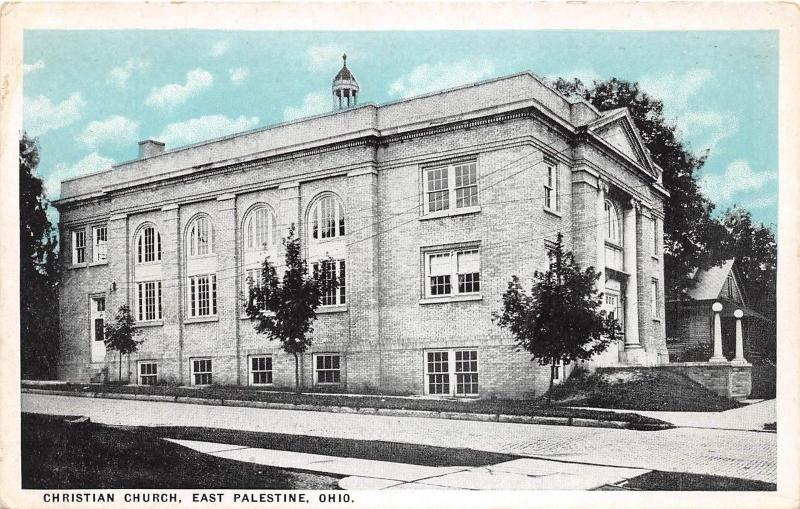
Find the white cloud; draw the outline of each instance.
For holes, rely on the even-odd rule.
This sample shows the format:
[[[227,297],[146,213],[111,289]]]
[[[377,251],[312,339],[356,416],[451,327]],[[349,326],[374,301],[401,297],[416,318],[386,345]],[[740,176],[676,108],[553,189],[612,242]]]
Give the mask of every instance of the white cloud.
[[[71,124],[79,119],[86,104],[80,93],[75,92],[67,99],[54,105],[49,98],[42,95],[35,97],[25,97],[23,101],[23,125],[30,136],[38,136],[51,130],[55,130]]]
[[[229,69],[229,76],[232,83],[236,85],[240,84],[249,77],[250,73],[248,68],[241,67],[239,68],[235,68]]]
[[[49,199],[52,200],[57,199],[60,195],[60,181],[66,179],[76,177],[90,173],[107,169],[116,163],[114,160],[100,155],[95,151],[73,164],[62,163],[58,163],[45,181],[45,190]]]
[[[298,107],[286,107],[283,114],[284,120],[291,120],[304,117],[316,115],[331,110],[332,104],[332,99],[322,93],[314,92],[306,95],[302,105]]]
[[[77,140],[80,141],[90,148],[95,149],[102,145],[123,146],[139,139],[139,124],[136,122],[123,116],[116,115],[100,121],[92,121],[85,127],[81,134],[77,136]]]
[[[412,96],[474,82],[484,79],[494,74],[495,68],[494,63],[486,59],[476,61],[464,61],[452,63],[428,64],[422,64],[416,67],[408,74],[398,79],[390,86],[389,94],[393,96],[406,97]]]
[[[195,96],[213,84],[213,75],[207,71],[198,68],[188,72],[186,76],[186,84],[169,84],[152,89],[145,101],[145,105],[161,108],[170,108],[185,102],[190,98]]]
[[[167,125],[156,139],[164,142],[169,146],[180,146],[219,137],[251,129],[257,126],[260,118],[240,116],[235,120],[223,115],[209,115]]]
[[[44,69],[46,66],[44,60],[41,59],[32,64],[23,64],[23,73],[26,75],[37,70]]]
[[[742,203],[742,207],[749,210],[763,209],[768,208],[774,206],[777,202],[777,194],[771,194],[773,195],[756,198]]]
[[[759,172],[753,170],[746,160],[736,160],[729,164],[723,173],[704,175],[699,182],[704,194],[714,202],[731,202],[737,194],[761,190],[768,183],[777,179],[777,173],[767,170]]]
[[[649,75],[642,77],[639,81],[640,88],[653,97],[662,100],[667,108],[676,111],[686,108],[689,99],[699,91],[713,76],[710,70],[704,69],[694,69],[682,74],[669,73],[653,76]]]
[[[119,88],[126,88],[128,81],[135,73],[147,71],[151,65],[149,61],[139,58],[132,58],[127,60],[123,66],[119,66],[112,68],[107,77],[107,83],[117,86]]]
[[[228,40],[223,40],[217,42],[213,44],[209,52],[209,55],[215,57],[219,57],[225,54],[230,48],[230,44]]]
[[[677,128],[676,132],[678,137],[685,140],[700,140],[691,143],[693,149],[697,151],[709,151],[713,153],[721,141],[737,133],[739,128],[739,120],[732,112],[710,111],[691,111],[680,114],[675,120]]]
[[[307,60],[306,65],[308,70],[315,72],[328,71],[338,68],[342,65],[342,55],[346,53],[345,48],[341,46],[333,44],[326,44],[322,45],[316,45],[309,47],[306,53]]]

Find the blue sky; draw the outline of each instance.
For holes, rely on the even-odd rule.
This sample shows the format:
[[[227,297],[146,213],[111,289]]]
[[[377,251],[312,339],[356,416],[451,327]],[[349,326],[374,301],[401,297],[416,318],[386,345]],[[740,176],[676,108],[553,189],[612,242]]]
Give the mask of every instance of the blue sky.
[[[701,179],[703,190],[722,210],[736,203],[749,209],[759,222],[777,224],[778,118],[778,32],[629,32],[591,31],[267,32],[192,31],[25,31],[23,127],[41,140],[40,172],[51,199],[58,196],[60,180],[98,170],[137,157],[137,140],[148,138],[164,140],[168,149],[215,137],[330,110],[330,81],[341,65],[341,53],[347,52],[349,66],[361,83],[361,102],[381,103],[429,91],[527,70],[546,77],[579,77],[585,82],[613,77],[639,82],[644,90],[664,100],[667,117],[676,123],[681,137],[694,152],[710,151]]]

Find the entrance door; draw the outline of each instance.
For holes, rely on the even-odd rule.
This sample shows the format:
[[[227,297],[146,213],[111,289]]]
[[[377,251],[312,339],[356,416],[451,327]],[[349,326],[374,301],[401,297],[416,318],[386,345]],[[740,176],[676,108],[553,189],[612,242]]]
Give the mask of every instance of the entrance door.
[[[623,324],[624,314],[622,311],[622,302],[620,294],[615,291],[607,289],[604,296],[604,300],[602,308],[610,317],[615,318],[618,322],[621,330],[624,331],[624,322]]]
[[[105,297],[97,297],[91,299],[90,306],[90,329],[91,351],[91,362],[104,362],[106,351],[104,340]]]

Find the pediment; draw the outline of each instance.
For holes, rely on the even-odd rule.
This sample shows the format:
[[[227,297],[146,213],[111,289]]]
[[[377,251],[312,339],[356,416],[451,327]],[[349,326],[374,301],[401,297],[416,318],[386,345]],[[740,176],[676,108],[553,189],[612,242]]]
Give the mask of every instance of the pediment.
[[[652,175],[657,175],[654,165],[639,133],[626,109],[622,108],[608,113],[591,124],[588,130],[630,159],[634,161]]]

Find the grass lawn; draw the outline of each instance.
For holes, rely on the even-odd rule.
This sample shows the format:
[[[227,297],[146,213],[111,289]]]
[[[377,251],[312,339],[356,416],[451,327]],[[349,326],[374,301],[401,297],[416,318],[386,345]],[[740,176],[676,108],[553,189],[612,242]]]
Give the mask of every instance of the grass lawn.
[[[628,370],[611,374],[599,372],[592,374],[577,371],[564,383],[554,388],[552,395],[554,405],[579,406],[635,410],[668,411],[721,411],[739,407],[739,403],[731,399],[717,395],[684,375],[668,371],[644,368],[637,370]]]
[[[334,476],[293,471],[213,457],[161,440],[157,434],[144,428],[128,429],[109,427],[92,423],[67,424],[62,417],[31,414],[22,414],[21,433],[22,489],[141,489],[164,488],[178,489],[207,488],[224,489],[338,489],[338,477]]]
[[[44,386],[22,384],[26,387],[73,392],[142,394],[207,398],[227,400],[238,400],[325,406],[338,406],[356,408],[398,409],[449,412],[471,412],[476,413],[585,418],[592,419],[622,421],[638,424],[663,424],[663,421],[642,416],[637,414],[543,406],[543,400],[472,399],[468,400],[416,398],[370,395],[356,397],[337,394],[297,394],[293,392],[267,391],[256,388],[235,386],[215,386],[200,388],[161,386],[122,386],[110,384],[77,384],[63,383]]]
[[[603,487],[599,490],[616,490],[614,489],[641,491],[774,491],[778,488],[776,484],[752,480],[710,475],[674,472],[653,471],[630,479],[617,486]]]

